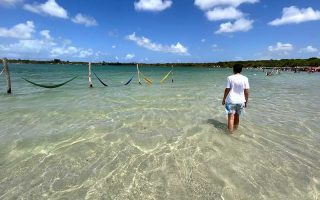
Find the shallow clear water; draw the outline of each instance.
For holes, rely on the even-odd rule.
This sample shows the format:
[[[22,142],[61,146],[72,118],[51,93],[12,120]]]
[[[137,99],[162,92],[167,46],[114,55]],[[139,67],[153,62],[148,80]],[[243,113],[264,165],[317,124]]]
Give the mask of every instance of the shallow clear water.
[[[140,67],[141,71],[155,82],[152,86],[138,85],[137,78],[128,86],[121,86],[136,72],[134,67],[93,67],[93,69],[110,87],[104,87],[93,77],[94,88],[88,88],[87,73],[87,66],[55,65],[11,65],[13,88],[13,95],[5,95],[5,78],[0,76],[0,199],[179,199],[320,199],[320,113],[319,109],[320,95],[320,74],[294,73],[287,72],[271,77],[266,77],[262,71],[244,70],[244,74],[249,78],[251,89],[249,106],[241,120],[241,126],[234,135],[227,135],[226,130],[226,117],[221,101],[227,76],[231,74],[231,69],[183,68],[174,68],[174,84],[169,80],[162,85],[157,83],[171,68],[154,68]],[[62,87],[54,89],[39,88],[24,81],[21,77],[42,83],[61,83],[75,75],[80,75],[77,79]]]

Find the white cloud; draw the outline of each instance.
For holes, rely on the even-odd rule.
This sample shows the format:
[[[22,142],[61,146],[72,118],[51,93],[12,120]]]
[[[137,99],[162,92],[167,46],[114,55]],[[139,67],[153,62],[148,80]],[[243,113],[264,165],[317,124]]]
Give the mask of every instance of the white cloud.
[[[310,7],[308,8],[304,8],[300,9],[294,6],[289,7],[283,8],[282,15],[282,17],[269,22],[269,25],[276,26],[278,26],[286,24],[297,24],[308,21],[320,20],[320,11],[318,10],[314,10]]]
[[[172,3],[172,1],[170,0],[139,0],[138,2],[134,2],[134,6],[136,10],[145,11],[162,11],[166,9],[171,7]]]
[[[0,55],[2,55],[6,57],[21,58],[41,58],[48,57],[48,52],[57,44],[52,41],[37,39],[29,39],[25,40],[20,40],[16,43],[11,44],[7,45],[0,45]]]
[[[127,39],[135,42],[137,45],[153,51],[163,52],[168,53],[172,53],[184,55],[189,55],[188,50],[188,49],[178,42],[174,45],[175,44],[168,46],[169,45],[165,45],[154,43],[149,39],[145,37],[139,37],[135,35],[135,33],[132,34],[127,36]]]
[[[127,54],[125,58],[125,59],[130,60],[134,58],[136,56],[133,54]]]
[[[178,42],[178,43],[174,45],[170,45],[170,47],[165,47],[164,50],[171,53],[175,53],[180,54],[189,55],[188,50],[188,49]]]
[[[206,17],[207,15],[208,20],[213,21],[223,20],[228,19],[238,19],[242,17],[243,15],[243,13],[239,10],[233,7],[229,7],[223,8],[218,7],[206,12]]]
[[[57,4],[55,0],[49,0],[45,3],[41,4],[35,3],[31,5],[32,4],[26,4],[24,5],[24,9],[38,14],[42,14],[60,18],[68,19],[68,14],[66,10],[64,8]]]
[[[224,50],[217,45],[218,44],[214,44],[211,46],[213,51],[216,52],[222,51]]]
[[[35,27],[33,21],[27,21],[26,23],[22,23],[18,24],[13,27],[9,29],[0,27],[0,37],[9,37],[21,39],[27,39],[32,37],[32,33],[35,31]]]
[[[215,34],[236,32],[240,31],[245,32],[251,29],[253,24],[253,20],[247,19],[244,18],[245,14],[236,8],[244,3],[256,3],[260,0],[194,0],[194,4],[204,11],[206,16],[208,20],[212,21],[225,20],[234,20],[236,21],[231,21],[221,24],[219,30],[215,32]]]
[[[53,39],[52,38],[50,34],[50,31],[48,30],[42,30],[41,32],[40,30],[40,35],[44,37],[45,39],[49,40]]]
[[[43,30],[39,32],[40,38],[31,38],[27,37],[25,38],[21,37],[20,41],[10,44],[0,45],[0,57],[22,58],[43,59],[48,59],[48,57],[57,57],[66,59],[75,58],[91,58],[97,55],[92,49],[88,49],[84,48],[76,47],[72,45],[70,40],[63,40],[59,39],[57,40],[51,36],[49,30]],[[100,51],[99,55],[103,55]],[[34,25],[33,28],[34,31]]]
[[[114,45],[110,46],[114,49],[116,48],[116,45]]]
[[[80,13],[78,13],[73,19],[72,17],[72,22],[79,24],[82,24],[88,27],[91,26],[96,26],[98,25],[96,21],[93,17],[83,15]]]
[[[206,39],[202,38],[204,39],[201,39],[201,42],[204,43],[206,42]]]
[[[119,35],[118,31],[116,30],[111,30],[107,32],[108,36],[111,37],[118,37]]]
[[[94,53],[92,49],[87,49],[79,48],[72,46],[62,46],[64,47],[60,47],[52,48],[50,52],[50,56],[53,57],[58,57],[62,56],[67,57],[72,57],[85,58],[93,55]]]
[[[242,4],[245,3],[256,3],[260,1],[258,0],[195,0],[194,3],[197,6],[201,9],[204,10],[208,10],[214,7],[219,6],[228,6],[237,7]]]
[[[0,0],[0,6],[9,7],[14,7],[15,5],[23,2],[23,0]]]
[[[37,58],[60,57],[68,59],[71,57],[78,58],[86,58],[94,55],[93,49],[88,49],[80,48],[73,46],[66,46],[63,44],[58,44],[52,40],[48,40],[45,38],[41,39],[20,40],[16,43],[5,45],[0,45],[0,55],[11,55],[17,58],[23,58],[28,57]]]
[[[289,43],[285,43],[277,42],[276,46],[269,46],[268,49],[270,52],[285,52],[292,51],[294,49],[293,45]]]
[[[245,32],[250,30],[251,29],[252,29],[253,20],[249,20],[242,18],[237,20],[233,23],[229,22],[221,24],[219,30],[214,33],[218,34],[223,33],[240,32]]]
[[[307,46],[307,47],[300,49],[300,51],[298,52],[303,53],[314,53],[320,51],[316,48],[311,46]]]

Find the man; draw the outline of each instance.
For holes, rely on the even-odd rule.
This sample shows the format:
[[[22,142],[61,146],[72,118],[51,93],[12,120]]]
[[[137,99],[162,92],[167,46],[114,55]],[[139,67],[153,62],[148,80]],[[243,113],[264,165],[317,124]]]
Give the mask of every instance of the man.
[[[225,105],[225,108],[228,115],[228,129],[231,134],[234,130],[236,130],[239,124],[239,117],[244,108],[247,107],[249,94],[249,83],[248,78],[242,75],[241,76],[242,69],[242,65],[238,64],[235,64],[233,68],[234,75],[229,76],[227,79],[227,85],[224,92],[224,96],[222,101],[222,105]]]

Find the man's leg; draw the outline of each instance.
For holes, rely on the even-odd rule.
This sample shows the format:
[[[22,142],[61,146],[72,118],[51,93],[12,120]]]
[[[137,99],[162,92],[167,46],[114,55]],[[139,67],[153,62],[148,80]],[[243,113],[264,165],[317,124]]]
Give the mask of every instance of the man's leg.
[[[239,125],[239,114],[235,114],[234,117],[234,130],[238,130],[237,129]]]
[[[228,114],[228,129],[230,133],[232,133],[234,128],[234,114]]]

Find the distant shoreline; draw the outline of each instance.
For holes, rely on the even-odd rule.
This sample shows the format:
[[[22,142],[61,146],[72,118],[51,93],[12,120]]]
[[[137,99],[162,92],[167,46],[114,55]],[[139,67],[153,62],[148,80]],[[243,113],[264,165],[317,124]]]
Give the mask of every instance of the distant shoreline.
[[[194,67],[217,68],[228,68],[233,66],[234,64],[239,63],[248,68],[301,68],[320,67],[320,58],[313,57],[308,59],[292,59],[270,60],[259,60],[237,61],[210,62],[204,63],[140,63],[130,62],[126,63],[114,62],[104,62],[106,61],[98,62],[92,62],[92,65],[111,66],[123,66],[134,65],[138,64],[141,66],[152,66],[163,67],[167,66],[180,67]],[[14,64],[60,64],[81,65],[85,65],[89,62],[83,62],[63,61],[59,59],[50,60],[46,61],[30,60],[18,59],[8,59],[8,62]]]

